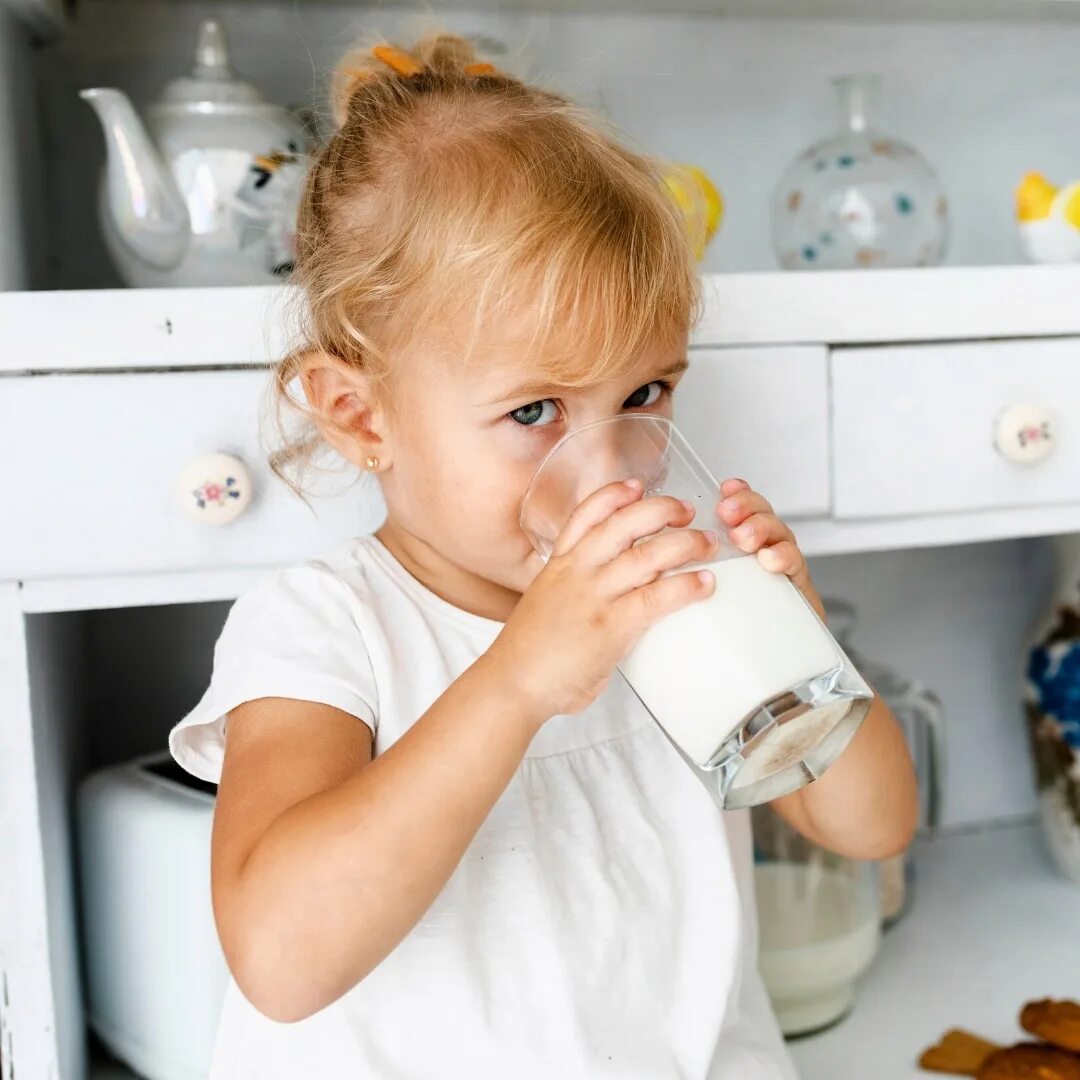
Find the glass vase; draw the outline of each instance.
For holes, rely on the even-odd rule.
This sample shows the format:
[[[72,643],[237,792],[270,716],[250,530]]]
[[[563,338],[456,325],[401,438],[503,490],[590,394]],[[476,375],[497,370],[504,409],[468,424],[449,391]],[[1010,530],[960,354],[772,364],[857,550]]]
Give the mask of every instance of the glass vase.
[[[793,270],[915,267],[939,264],[944,256],[948,231],[948,203],[935,171],[913,146],[880,132],[873,123],[880,82],[875,75],[850,75],[834,78],[841,130],[809,147],[795,159],[782,176],[774,194],[771,214],[773,247],[781,266]]]

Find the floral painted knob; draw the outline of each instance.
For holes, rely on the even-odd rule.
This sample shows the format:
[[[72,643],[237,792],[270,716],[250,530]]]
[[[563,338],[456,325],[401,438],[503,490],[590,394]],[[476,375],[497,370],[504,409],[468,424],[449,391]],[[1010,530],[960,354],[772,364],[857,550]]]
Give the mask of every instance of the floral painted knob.
[[[1056,443],[1056,432],[1052,416],[1044,407],[1031,403],[1019,403],[1004,409],[997,418],[994,435],[994,443],[999,452],[1009,460],[1024,465],[1034,465],[1040,463],[1052,453]]]
[[[193,459],[184,466],[178,478],[178,495],[183,511],[194,520],[213,525],[228,525],[246,511],[252,497],[252,482],[245,464],[236,457],[221,453],[213,453]]]

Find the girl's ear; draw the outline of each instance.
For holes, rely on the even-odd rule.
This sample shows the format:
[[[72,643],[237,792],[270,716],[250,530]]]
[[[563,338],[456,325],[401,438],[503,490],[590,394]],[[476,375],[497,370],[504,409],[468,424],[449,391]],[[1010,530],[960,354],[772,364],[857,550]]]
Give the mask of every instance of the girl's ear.
[[[303,359],[300,374],[301,384],[315,420],[323,436],[340,455],[361,468],[370,468],[370,459],[378,460],[378,471],[384,471],[390,464],[388,434],[385,428],[385,412],[380,408],[371,383],[364,373],[323,352],[311,352]]]

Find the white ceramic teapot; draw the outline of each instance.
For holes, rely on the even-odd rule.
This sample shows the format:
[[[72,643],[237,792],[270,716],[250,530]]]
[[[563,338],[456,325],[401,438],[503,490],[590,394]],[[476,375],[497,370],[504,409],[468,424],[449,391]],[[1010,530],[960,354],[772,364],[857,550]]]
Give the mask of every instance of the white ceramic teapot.
[[[300,119],[287,109],[265,102],[254,87],[235,78],[230,66],[224,25],[212,17],[201,23],[193,73],[166,84],[160,100],[148,109],[145,127],[124,92],[109,88],[84,89],[80,94],[95,109],[105,133],[107,157],[100,202],[101,221],[110,255],[127,283],[138,287],[262,284],[284,277],[292,267],[296,211],[307,169],[308,136]]]

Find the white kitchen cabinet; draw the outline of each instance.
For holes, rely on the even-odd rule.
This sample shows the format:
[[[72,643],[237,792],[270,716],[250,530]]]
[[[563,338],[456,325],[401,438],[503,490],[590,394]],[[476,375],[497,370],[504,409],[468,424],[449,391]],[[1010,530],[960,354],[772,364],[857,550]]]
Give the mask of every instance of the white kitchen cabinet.
[[[682,431],[718,479],[740,476],[768,495],[778,513],[794,518],[828,515],[830,505],[827,350],[821,345],[744,348],[695,348],[677,396],[677,420]]]
[[[270,566],[304,557],[378,522],[379,505],[371,492],[353,488],[313,514],[264,471],[256,424],[268,371],[257,361],[291,339],[286,319],[264,321],[283,298],[272,289],[0,296],[0,448],[12,465],[0,551],[0,860],[18,872],[0,876],[0,960],[6,993],[2,1015],[3,1080],[18,1076],[82,1080],[84,1027],[69,814],[73,786],[89,770],[162,745],[168,728],[195,701],[208,675],[212,645],[229,602]],[[977,343],[978,308],[972,299],[923,315],[936,341],[918,345],[868,344],[869,315],[860,311],[855,348],[843,348],[850,326],[843,301],[853,277],[806,278],[750,274],[735,281],[726,302],[723,278],[709,278],[707,314],[693,341],[691,364],[678,407],[681,424],[717,475],[745,475],[793,521],[805,546],[823,552],[1018,536],[1080,528],[1080,497],[1071,495],[1071,472],[1019,502],[1006,476],[979,473],[988,438],[947,441],[920,460],[936,502],[916,505],[898,479],[911,456],[909,424],[920,410],[892,409],[891,402],[909,382],[940,394],[939,372],[955,371],[967,400],[980,402],[987,419],[1004,387],[1007,399],[1046,395],[1069,431],[1077,401],[1071,340]],[[190,455],[225,450],[246,461],[260,494],[235,524],[214,528],[185,519],[176,502],[175,471]],[[849,519],[852,475],[881,474],[880,494],[867,482],[860,498],[896,499],[893,518]],[[886,311],[897,291],[924,289],[927,278],[915,274],[883,276],[876,299],[860,278],[863,302]],[[1080,331],[1080,314],[1063,301],[1076,272],[1062,270],[1061,305],[1044,309],[1049,334]],[[40,349],[30,350],[22,312],[48,320],[55,330]],[[769,322],[774,295],[796,296],[801,281],[814,299]],[[864,443],[850,434],[856,399],[867,413]],[[963,291],[963,278],[942,270],[954,298]],[[1005,305],[986,316],[1001,323],[1018,316]],[[36,434],[63,432],[50,453]],[[1001,270],[1015,291],[1025,271]]]
[[[731,211],[705,265],[726,270],[768,267],[766,198],[786,160],[831,125],[825,72],[884,67],[887,128],[915,142],[941,170],[954,201],[956,259],[985,265],[862,274],[709,273],[706,308],[679,406],[681,424],[717,475],[745,475],[792,521],[809,555],[909,548],[1080,531],[1075,344],[1080,342],[1080,267],[987,266],[1017,258],[1007,196],[1024,168],[1043,168],[1057,183],[1072,179],[1072,83],[1080,0],[679,0],[478,0],[446,20],[453,28],[501,40],[507,67],[525,57],[558,87],[604,108],[656,153],[704,165],[724,191]],[[54,279],[76,292],[0,293],[0,446],[7,468],[0,520],[0,1014],[0,1079],[83,1080],[84,1013],[79,987],[80,946],[69,823],[72,788],[87,771],[158,746],[205,682],[213,642],[229,602],[270,566],[304,557],[378,520],[374,493],[355,488],[309,512],[267,473],[255,425],[266,365],[291,343],[289,288],[111,291],[93,208],[101,135],[75,90],[105,80],[125,87],[140,106],[189,63],[196,18],[211,12],[191,1],[79,0],[68,38],[40,53],[49,153],[46,183],[49,228],[0,254],[0,285],[27,281],[26,255],[54,257]],[[322,75],[358,29],[412,32],[402,10],[311,0],[296,5],[250,0],[228,8],[238,66],[277,101],[309,101],[312,69]],[[222,451],[239,456],[253,474],[258,496],[236,524],[216,529],[187,520],[176,501],[175,473],[191,456]],[[956,553],[947,567],[952,597],[968,590],[981,601],[960,618],[934,610],[951,635],[942,664],[1013,661],[1018,645],[1000,633],[981,650],[954,630],[1000,619],[1014,581],[985,584],[997,563]],[[1012,685],[1003,679],[977,698],[985,712],[1001,687],[992,724],[976,710],[949,719],[976,748],[967,775],[995,780],[1026,766],[1010,714]],[[1040,466],[1019,471],[994,452],[989,434],[999,403],[1037,398],[1053,408],[1058,452]],[[935,975],[918,950],[949,949],[951,922],[940,932],[892,939],[929,991]],[[1007,864],[1007,891],[1020,921],[1035,861],[1017,857]],[[33,34],[56,28],[57,2],[9,0],[0,15],[34,13]],[[934,999],[926,992],[908,1018],[909,1042],[932,1038]],[[872,1004],[873,1032],[888,1028],[898,990],[885,981],[888,996]],[[955,874],[929,917],[965,908]],[[818,1067],[841,1043],[805,1044],[800,1059]],[[1049,926],[1050,891],[1037,889],[1036,908]],[[1032,21],[1008,26],[980,22],[999,13]],[[973,18],[949,27],[916,21],[931,16]],[[982,817],[1018,809],[985,799]],[[6,236],[33,216],[2,216]],[[0,132],[23,114],[0,110]],[[919,580],[906,588],[925,598],[933,586]],[[989,842],[966,867],[994,858]],[[979,944],[970,940],[965,962],[978,964]],[[850,20],[810,25],[804,15]]]
[[[0,457],[17,462],[48,429],[60,431],[61,452],[37,456],[32,468],[13,468],[8,475],[7,539],[0,548],[0,579],[157,572],[280,564],[304,556],[332,537],[371,529],[380,519],[380,504],[374,484],[340,481],[337,494],[305,504],[271,473],[260,443],[260,418],[268,421],[270,379],[266,371],[226,370],[161,372],[152,374],[72,374],[7,378],[0,389]],[[250,503],[236,521],[225,527],[185,515],[198,493],[179,481],[184,467],[210,454],[232,455],[249,476],[240,483],[243,496],[253,489]]]
[[[839,519],[907,516],[1080,503],[1080,337],[1054,340],[934,344],[834,350],[831,369],[834,461],[834,514]]]

